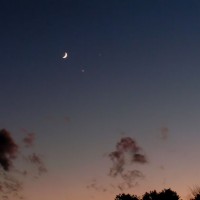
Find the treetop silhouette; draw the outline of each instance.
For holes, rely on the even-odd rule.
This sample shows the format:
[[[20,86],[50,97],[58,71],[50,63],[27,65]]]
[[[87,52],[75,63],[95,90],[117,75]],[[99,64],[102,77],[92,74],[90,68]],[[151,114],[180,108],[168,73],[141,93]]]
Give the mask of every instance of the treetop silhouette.
[[[116,196],[115,200],[180,200],[180,196],[174,191],[169,188],[170,189],[165,189],[158,193],[156,190],[148,192],[146,192],[140,199],[139,197],[135,195],[125,194],[124,193]],[[198,199],[193,199],[196,200]]]

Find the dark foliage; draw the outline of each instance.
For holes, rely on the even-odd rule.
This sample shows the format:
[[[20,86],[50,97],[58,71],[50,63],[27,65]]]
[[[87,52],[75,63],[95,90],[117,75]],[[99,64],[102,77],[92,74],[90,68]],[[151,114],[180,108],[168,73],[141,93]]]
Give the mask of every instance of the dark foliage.
[[[159,193],[159,199],[162,200],[179,200],[180,198],[178,194],[174,191],[173,191],[170,189],[165,189]]]
[[[144,194],[142,199],[145,200],[159,200],[159,192],[158,194],[155,190],[153,191],[147,192]]]
[[[120,194],[116,196],[115,200],[139,200],[139,198],[135,195],[126,194],[122,193],[124,194]]]
[[[159,194],[156,190],[148,192],[147,192],[142,196],[141,200],[180,200],[180,199],[179,195],[175,192],[173,191],[169,188],[170,189],[166,189],[162,190]],[[126,194],[121,194],[116,196],[115,200],[140,200],[140,198],[134,195]],[[200,200],[200,199],[193,199],[196,200]]]

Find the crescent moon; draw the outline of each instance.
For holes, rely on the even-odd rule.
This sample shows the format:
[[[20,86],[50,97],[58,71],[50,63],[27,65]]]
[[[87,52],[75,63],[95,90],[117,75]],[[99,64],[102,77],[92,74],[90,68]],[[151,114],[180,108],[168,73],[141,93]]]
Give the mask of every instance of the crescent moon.
[[[67,52],[65,52],[63,57],[61,58],[66,59],[68,56]]]

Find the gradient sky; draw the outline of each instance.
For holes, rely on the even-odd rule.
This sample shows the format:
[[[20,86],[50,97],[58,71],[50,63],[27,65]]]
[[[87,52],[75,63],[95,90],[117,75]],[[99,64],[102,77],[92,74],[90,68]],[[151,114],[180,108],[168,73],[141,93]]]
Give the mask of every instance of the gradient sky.
[[[115,150],[115,146],[121,137],[128,136],[134,139],[143,150],[148,159],[148,163],[143,165],[136,164],[128,167],[141,170],[146,177],[142,180],[138,180],[138,186],[122,192],[140,195],[147,191],[155,189],[159,191],[164,188],[170,187],[184,198],[190,193],[189,187],[200,184],[200,162],[199,158],[200,116],[200,0],[194,0],[22,0],[1,0],[0,5],[0,76],[0,90],[2,94],[0,101],[0,128],[5,128],[10,131],[16,140],[24,136],[22,129],[26,129],[36,134],[36,143],[34,148],[42,154],[49,172],[37,181],[30,179],[25,180],[24,193],[28,200],[73,200],[77,199],[89,200],[112,199],[121,192],[118,188],[111,188],[111,184],[116,185],[120,182],[119,178],[110,178],[108,173],[112,163],[107,155]],[[87,188],[95,180],[97,189]],[[61,59],[65,52],[69,53],[67,59]],[[103,193],[102,188],[107,188]]]

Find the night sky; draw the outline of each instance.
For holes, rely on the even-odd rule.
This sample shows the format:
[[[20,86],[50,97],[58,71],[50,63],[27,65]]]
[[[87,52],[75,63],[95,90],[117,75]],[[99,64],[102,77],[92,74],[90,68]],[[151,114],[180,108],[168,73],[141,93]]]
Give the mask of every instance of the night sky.
[[[73,200],[77,199],[90,200],[112,199],[121,192],[141,195],[153,189],[160,190],[170,187],[185,199],[190,192],[190,187],[200,184],[200,162],[199,158],[200,116],[200,0],[0,0],[0,89],[1,93],[0,104],[0,128],[8,130],[18,142],[24,135],[24,130],[35,133],[36,141],[34,148],[42,154],[47,167],[49,171],[38,180],[24,179],[24,194],[27,200]],[[136,177],[133,181],[136,185],[129,187],[121,188],[122,177],[118,176],[114,177],[110,176],[109,171],[112,167],[113,163],[110,155],[116,150],[116,145],[122,138],[131,138],[139,147],[141,156],[145,156],[145,162],[128,162],[124,168],[141,171],[144,177]],[[65,52],[69,53],[66,59],[62,58]],[[134,154],[138,153],[135,147]]]

